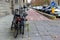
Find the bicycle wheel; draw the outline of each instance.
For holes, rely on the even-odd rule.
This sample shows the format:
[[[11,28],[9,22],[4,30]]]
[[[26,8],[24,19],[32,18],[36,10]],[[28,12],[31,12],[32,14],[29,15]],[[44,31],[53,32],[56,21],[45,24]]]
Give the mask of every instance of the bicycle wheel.
[[[11,25],[11,30],[13,30],[13,24],[14,26],[13,21]]]
[[[18,34],[19,26],[19,21],[15,26],[14,38],[16,38]]]
[[[16,29],[14,33],[14,38],[16,38],[18,34],[18,31]]]

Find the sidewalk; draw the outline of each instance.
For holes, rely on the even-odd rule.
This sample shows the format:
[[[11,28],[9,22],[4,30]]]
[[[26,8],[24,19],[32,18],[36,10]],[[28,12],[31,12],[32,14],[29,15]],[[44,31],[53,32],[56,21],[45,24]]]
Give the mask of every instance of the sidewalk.
[[[35,21],[37,20],[33,21],[35,20],[28,20],[30,27],[30,33],[29,31],[30,40],[60,40],[60,21],[53,21],[45,20],[41,20]],[[25,27],[25,31],[24,38],[22,39],[21,35],[17,35],[19,36],[15,39],[13,37],[13,35],[11,31],[10,30],[11,24],[13,17],[13,15],[10,15],[6,16],[2,18],[0,18],[0,40],[24,40],[28,40],[28,36],[27,27]],[[34,18],[33,15],[32,18]],[[42,19],[44,18],[43,16]],[[36,15],[35,14],[35,16],[36,16]],[[41,16],[40,15],[40,17],[41,17]]]

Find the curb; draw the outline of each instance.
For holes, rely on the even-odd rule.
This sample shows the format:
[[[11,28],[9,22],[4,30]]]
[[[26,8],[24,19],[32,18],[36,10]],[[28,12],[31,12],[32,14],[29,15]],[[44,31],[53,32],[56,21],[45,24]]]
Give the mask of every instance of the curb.
[[[50,19],[55,20],[56,18],[56,16],[48,14],[38,11],[37,12],[45,16]]]

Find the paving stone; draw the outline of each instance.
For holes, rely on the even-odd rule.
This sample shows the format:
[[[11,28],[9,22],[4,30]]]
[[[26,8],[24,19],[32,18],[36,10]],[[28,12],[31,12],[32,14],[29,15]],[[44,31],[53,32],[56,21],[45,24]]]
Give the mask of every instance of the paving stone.
[[[60,31],[60,27],[50,26],[52,27],[48,27],[47,31],[50,33],[59,34],[60,33],[59,29]]]
[[[50,32],[44,31],[39,31],[40,35],[43,36],[50,36],[49,33]]]
[[[28,36],[33,37],[40,37],[40,34],[37,32],[33,32],[28,34],[30,35]]]
[[[31,40],[42,40],[41,37],[31,37]]]
[[[42,40],[54,40],[49,36],[42,36]]]

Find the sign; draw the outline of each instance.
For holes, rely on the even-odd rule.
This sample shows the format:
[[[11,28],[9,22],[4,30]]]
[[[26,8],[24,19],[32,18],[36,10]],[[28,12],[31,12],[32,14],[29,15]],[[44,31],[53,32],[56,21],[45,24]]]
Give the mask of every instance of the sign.
[[[55,10],[54,6],[53,8],[52,6],[52,14],[54,14]]]
[[[57,4],[54,2],[55,1],[51,2],[51,6],[53,7]]]

